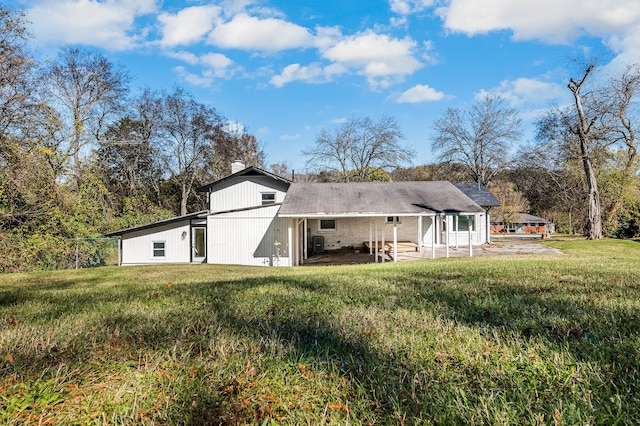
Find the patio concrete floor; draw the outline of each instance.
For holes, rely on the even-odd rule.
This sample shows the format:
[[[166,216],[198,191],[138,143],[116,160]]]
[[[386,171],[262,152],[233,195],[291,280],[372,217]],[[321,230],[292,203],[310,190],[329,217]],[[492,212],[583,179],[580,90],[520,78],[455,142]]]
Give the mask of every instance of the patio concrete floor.
[[[548,247],[529,239],[500,239],[489,244],[486,244],[473,247],[473,256],[528,255],[528,254],[551,255],[563,254],[560,250]],[[341,249],[312,255],[305,261],[305,265],[359,264],[366,263],[374,263],[374,256],[363,250]],[[431,247],[424,247],[422,252],[398,252],[398,261],[428,259],[432,258]],[[468,246],[461,246],[457,249],[450,246],[449,253],[449,257],[468,257]],[[445,248],[441,246],[435,248],[435,258],[446,258]],[[385,258],[385,262],[392,261],[392,257],[388,254]]]

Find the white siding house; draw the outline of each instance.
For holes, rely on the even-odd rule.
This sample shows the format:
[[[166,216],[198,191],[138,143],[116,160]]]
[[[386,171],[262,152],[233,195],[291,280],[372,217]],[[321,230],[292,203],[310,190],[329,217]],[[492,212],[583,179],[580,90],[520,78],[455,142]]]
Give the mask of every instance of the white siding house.
[[[196,237],[192,230],[207,224],[205,220],[197,217],[207,212],[199,212],[184,217],[174,218],[156,223],[152,225],[133,228],[108,235],[121,235],[122,265],[167,263],[192,263],[197,255],[191,249]]]
[[[207,217],[208,239],[208,263],[253,265],[262,266],[290,266],[287,239],[287,221],[276,216],[285,197],[290,181],[253,168],[250,168],[198,189],[198,191],[208,193],[210,210]]]
[[[191,263],[236,264],[262,266],[300,266],[313,252],[346,248],[360,249],[405,244],[420,250],[438,245],[448,247],[468,246],[470,256],[472,245],[487,243],[488,233],[483,225],[487,220],[487,211],[449,182],[407,182],[385,183],[378,182],[342,183],[296,183],[255,167],[244,168],[234,164],[233,174],[196,190],[207,195],[208,210],[107,234],[121,237],[122,264]]]
[[[288,254],[287,220],[279,218],[277,214],[291,181],[254,167],[244,168],[234,164],[235,173],[196,190],[207,194],[208,210],[147,225],[114,232],[106,235],[121,237],[122,265],[169,263],[203,263],[284,266],[291,265]]]

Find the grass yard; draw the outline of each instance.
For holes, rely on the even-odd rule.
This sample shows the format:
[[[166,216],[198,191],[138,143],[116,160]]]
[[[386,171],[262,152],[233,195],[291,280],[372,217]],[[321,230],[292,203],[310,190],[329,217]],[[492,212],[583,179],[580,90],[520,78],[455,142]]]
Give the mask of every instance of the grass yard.
[[[438,424],[532,424],[565,425],[640,424],[640,243],[634,241],[546,241],[566,254],[553,256],[511,256],[441,259],[393,264],[288,268],[258,268],[203,265],[131,267],[0,275],[0,424]]]

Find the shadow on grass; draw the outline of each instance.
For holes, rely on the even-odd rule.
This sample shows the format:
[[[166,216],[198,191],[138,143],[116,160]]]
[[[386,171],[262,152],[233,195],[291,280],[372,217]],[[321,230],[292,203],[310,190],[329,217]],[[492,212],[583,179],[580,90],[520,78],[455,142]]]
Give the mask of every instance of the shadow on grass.
[[[232,334],[283,364],[296,365],[302,361],[347,378],[347,386],[342,395],[360,400],[362,423],[401,423],[403,416],[411,423],[434,420],[450,424],[469,421],[472,409],[456,406],[460,387],[468,383],[438,381],[442,378],[436,361],[427,366],[380,350],[356,327],[349,329],[337,315],[352,308],[381,308],[439,315],[455,323],[486,330],[488,339],[493,331],[513,333],[523,340],[542,339],[555,351],[568,351],[575,360],[603,366],[602,389],[594,389],[595,411],[606,412],[612,392],[633,396],[627,412],[640,408],[637,348],[628,342],[640,336],[640,321],[634,308],[598,301],[615,295],[595,289],[590,294],[594,300],[577,300],[559,284],[520,286],[497,280],[488,284],[485,276],[428,269],[408,272],[381,269],[377,278],[387,285],[375,287],[335,285],[336,278],[348,282],[349,272],[298,276],[279,275],[173,286],[125,284],[93,291],[75,291],[71,297],[65,291],[91,280],[81,279],[74,283],[54,282],[32,291],[17,288],[3,291],[0,305],[10,307],[26,301],[42,303],[37,316],[54,320],[82,312],[95,314],[68,336],[64,347],[44,348],[40,351],[14,349],[15,367],[5,365],[0,371],[8,375],[17,369],[26,376],[39,374],[42,369],[82,363],[98,356],[114,363],[109,350],[117,357],[154,351],[165,354],[180,352],[176,362],[191,362],[193,358],[213,356],[210,344],[220,330]],[[240,394],[224,391],[230,378],[203,373],[201,386],[191,386],[176,394],[165,419],[170,423],[199,424],[260,422],[271,415],[259,406],[241,407]],[[552,395],[537,402],[530,410],[545,413],[552,419],[554,399]],[[505,406],[513,405],[504,383],[494,383],[495,391],[504,394]],[[86,353],[88,337],[103,354]],[[516,412],[512,417],[523,422],[530,413]],[[485,395],[468,395],[469,399],[476,402]],[[533,387],[530,392],[537,394],[549,391]],[[465,366],[459,366],[461,375],[466,374]],[[427,377],[416,385],[418,375]],[[35,316],[20,321],[37,321]],[[411,324],[402,324],[402,329],[409,329]]]

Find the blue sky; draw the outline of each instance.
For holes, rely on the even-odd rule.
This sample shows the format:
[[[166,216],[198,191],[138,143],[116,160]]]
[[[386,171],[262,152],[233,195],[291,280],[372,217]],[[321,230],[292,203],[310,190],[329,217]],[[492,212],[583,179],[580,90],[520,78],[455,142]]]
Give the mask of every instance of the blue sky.
[[[26,10],[38,58],[53,57],[59,47],[69,45],[100,49],[111,61],[125,67],[133,77],[131,87],[171,90],[178,85],[257,137],[267,155],[267,163],[283,162],[298,171],[304,171],[305,160],[300,151],[312,145],[321,129],[332,129],[348,118],[393,116],[398,120],[407,144],[417,152],[413,166],[435,161],[431,153],[431,124],[449,107],[467,109],[483,93],[500,94],[519,110],[528,130],[522,142],[531,141],[533,121],[550,105],[570,102],[566,81],[577,74],[572,57],[601,57],[603,75],[640,60],[640,0],[340,0],[228,0],[222,1],[188,0],[0,0],[7,8]]]

